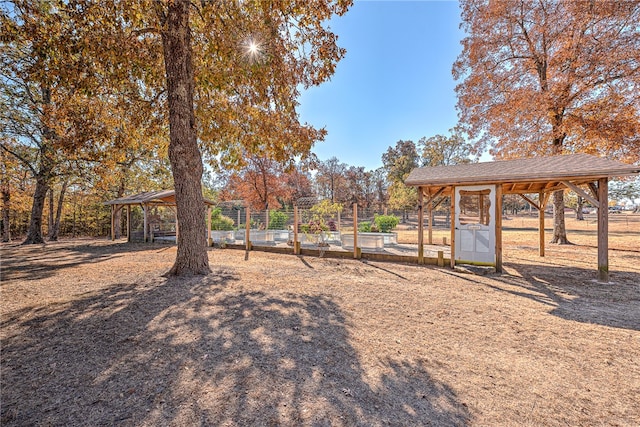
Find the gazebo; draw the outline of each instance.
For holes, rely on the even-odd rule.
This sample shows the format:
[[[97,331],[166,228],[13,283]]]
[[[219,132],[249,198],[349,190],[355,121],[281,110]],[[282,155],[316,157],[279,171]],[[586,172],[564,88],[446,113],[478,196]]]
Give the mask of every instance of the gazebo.
[[[598,281],[608,282],[608,182],[609,178],[640,174],[640,167],[586,154],[562,155],[446,166],[416,168],[410,174],[404,184],[418,188],[418,216],[419,220],[418,253],[419,261],[423,259],[424,231],[424,220],[423,216],[425,205],[428,213],[428,243],[432,243],[432,210],[442,202],[444,196],[449,196],[451,201],[451,268],[458,262],[494,265],[497,272],[502,272],[502,194],[518,194],[539,211],[539,254],[544,257],[544,212],[550,193],[564,188],[572,190],[598,208]],[[537,202],[530,198],[530,194],[538,194]]]
[[[160,190],[156,191],[144,192],[129,196],[108,201],[103,204],[107,205],[111,205],[111,239],[115,241],[115,231],[116,227],[115,220],[118,211],[126,207],[127,229],[127,240],[131,241],[132,230],[131,229],[131,206],[141,206],[143,213],[143,241],[146,242],[150,241],[150,236],[148,231],[149,219],[149,210],[154,207],[162,206],[167,207],[175,211],[176,207],[175,190]],[[207,214],[208,242],[210,242],[211,230],[211,209],[216,203],[204,198],[204,202],[207,207]],[[176,219],[176,237],[177,239],[178,227]]]

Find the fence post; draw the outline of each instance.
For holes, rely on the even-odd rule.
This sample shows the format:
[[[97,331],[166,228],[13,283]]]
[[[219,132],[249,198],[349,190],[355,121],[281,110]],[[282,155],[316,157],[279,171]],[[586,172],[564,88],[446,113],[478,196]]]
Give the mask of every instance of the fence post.
[[[245,241],[246,251],[250,251],[251,249],[250,234],[250,207],[247,205],[245,209],[246,214],[245,235]]]
[[[354,259],[359,259],[361,256],[361,250],[358,246],[358,208],[357,203],[353,203],[353,220],[354,246],[353,251],[354,249]]]
[[[300,253],[300,243],[298,237],[298,206],[294,204],[294,233],[293,250],[295,255],[299,255]]]
[[[213,240],[211,236],[211,214],[212,210],[210,205],[207,208],[207,244],[208,246],[212,246]]]

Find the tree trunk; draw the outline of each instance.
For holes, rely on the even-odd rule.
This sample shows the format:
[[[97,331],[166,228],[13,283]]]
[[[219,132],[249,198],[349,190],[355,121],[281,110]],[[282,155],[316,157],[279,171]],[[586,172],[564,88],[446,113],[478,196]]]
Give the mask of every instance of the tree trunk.
[[[3,225],[2,230],[2,242],[11,242],[10,221],[10,187],[3,185],[2,188],[2,203],[3,201],[2,210],[2,221]]]
[[[68,181],[63,181],[59,196],[58,201],[55,217],[52,228],[49,234],[48,241],[57,241],[59,233],[62,209],[66,189],[68,185]]]
[[[53,187],[50,187],[48,193],[48,203],[49,207],[48,212],[48,224],[47,222],[48,228],[47,226],[48,232],[48,239],[51,240],[51,236],[53,232],[54,214],[54,192]]]
[[[121,208],[116,211],[114,219],[114,223],[115,227],[114,234],[115,239],[121,239],[122,223],[122,217],[123,209]],[[122,174],[116,195],[116,198],[120,198],[124,196],[125,191],[126,187],[126,170],[123,169]]]
[[[162,34],[168,97],[170,133],[169,156],[173,174],[176,194],[177,216],[179,231],[177,238],[177,254],[175,262],[168,274],[172,275],[205,275],[211,272],[209,267],[206,246],[205,208],[201,185],[203,168],[201,155],[197,143],[195,116],[193,106],[194,78],[189,17],[190,0],[176,0],[169,3],[166,18],[166,29]]]
[[[42,233],[42,222],[43,210],[47,194],[49,188],[46,181],[42,176],[38,176],[36,180],[36,186],[33,198],[30,223],[26,238],[23,244],[37,244],[44,243],[44,239]]]
[[[576,219],[580,221],[584,220],[583,210],[584,200],[581,196],[577,196],[577,202]]]
[[[566,232],[564,210],[564,190],[558,190],[553,193],[554,221],[553,237],[550,243],[565,244],[571,244],[571,242],[567,239]]]

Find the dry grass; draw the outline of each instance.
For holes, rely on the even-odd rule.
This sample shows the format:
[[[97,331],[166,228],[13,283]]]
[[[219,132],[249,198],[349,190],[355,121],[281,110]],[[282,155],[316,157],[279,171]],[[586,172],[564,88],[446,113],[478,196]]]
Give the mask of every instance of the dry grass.
[[[39,425],[210,425],[214,426],[259,425],[361,426],[396,425],[549,426],[640,425],[640,253],[637,248],[640,227],[625,230],[612,224],[610,260],[613,284],[594,283],[596,251],[588,230],[569,234],[580,246],[548,246],[545,260],[537,258],[537,232],[505,230],[505,274],[484,277],[465,275],[449,270],[409,265],[302,257],[253,252],[245,262],[243,251],[214,249],[209,254],[214,273],[206,277],[186,279],[163,278],[175,256],[175,247],[82,240],[27,247],[9,245],[2,248],[1,292],[2,384],[1,425],[6,426]]]

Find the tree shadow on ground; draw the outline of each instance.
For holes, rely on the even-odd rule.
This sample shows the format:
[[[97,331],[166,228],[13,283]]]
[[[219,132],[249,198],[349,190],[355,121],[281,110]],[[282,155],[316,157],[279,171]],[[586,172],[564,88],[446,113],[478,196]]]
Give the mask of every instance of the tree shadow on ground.
[[[55,304],[13,312],[2,321],[3,348],[2,353],[3,376],[1,420],[2,426],[33,425],[305,425],[312,426],[337,425],[466,425],[471,415],[450,387],[434,379],[421,361],[381,359],[365,369],[350,341],[348,321],[338,305],[329,296],[289,294],[271,290],[245,292],[235,272],[219,271],[204,278],[174,279],[155,278],[139,284],[119,284],[68,303]]]
[[[495,276],[495,281],[509,286],[489,286],[494,289],[521,296],[552,307],[550,313],[564,319],[625,329],[640,330],[640,274],[629,272],[618,272],[611,274],[611,283],[596,283],[594,270],[573,267],[509,263],[504,265],[514,269],[521,277],[505,275]]]
[[[11,280],[37,280],[55,276],[58,271],[89,263],[101,262],[116,258],[125,257],[129,253],[153,250],[168,250],[170,246],[159,244],[143,244],[120,242],[113,243],[109,241],[92,240],[88,241],[78,240],[74,241],[64,241],[33,245],[23,245],[19,244],[3,245],[0,254],[2,261],[0,265],[0,276],[3,282]]]

